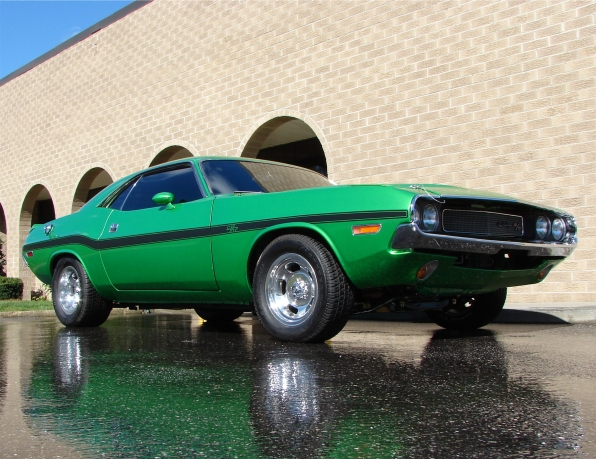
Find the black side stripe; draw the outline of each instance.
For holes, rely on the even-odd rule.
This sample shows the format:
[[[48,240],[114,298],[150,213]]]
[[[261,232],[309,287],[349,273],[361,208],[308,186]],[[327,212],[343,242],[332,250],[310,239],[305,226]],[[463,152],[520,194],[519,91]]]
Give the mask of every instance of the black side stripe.
[[[288,223],[328,223],[358,220],[401,218],[407,217],[407,211],[387,211],[385,212],[362,212],[290,217],[233,224],[218,225],[211,228],[206,227],[156,233],[99,240],[79,235],[62,237],[23,245],[23,252],[73,244],[82,245],[95,250],[104,250],[139,245],[190,239],[263,229],[273,226]]]
[[[69,236],[23,245],[23,251],[28,251],[70,244],[77,244],[85,246],[95,250],[103,250],[131,246],[188,239],[191,239],[209,236],[211,232],[209,227],[205,227],[158,233],[153,233],[136,236],[131,236],[102,240],[98,240],[79,235],[73,236]]]
[[[403,218],[407,217],[407,212],[403,211],[389,211],[385,212],[365,212],[343,213],[282,218],[234,224],[234,229],[231,231],[230,224],[213,226],[211,235],[215,236],[232,232],[240,232],[264,229],[273,226],[288,223],[332,223],[346,221],[376,219]]]

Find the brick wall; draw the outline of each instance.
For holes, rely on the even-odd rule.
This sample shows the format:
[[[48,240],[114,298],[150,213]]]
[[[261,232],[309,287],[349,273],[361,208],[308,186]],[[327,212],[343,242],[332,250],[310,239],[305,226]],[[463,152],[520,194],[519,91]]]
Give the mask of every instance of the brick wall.
[[[317,134],[325,150],[331,178],[341,183],[400,182],[439,182],[485,189],[564,208],[577,215],[581,243],[572,258],[552,272],[543,284],[510,290],[510,302],[596,301],[596,151],[595,3],[588,1],[310,1],[174,1],[156,0],[0,87],[0,155],[1,161],[0,202],[5,214],[8,243],[8,275],[28,278],[18,251],[27,229],[21,226],[21,213],[30,188],[40,183],[50,192],[58,216],[70,213],[79,181],[92,167],[103,167],[115,179],[146,166],[167,145],[183,145],[200,155],[239,155],[257,126],[277,116],[294,116],[307,122]]]

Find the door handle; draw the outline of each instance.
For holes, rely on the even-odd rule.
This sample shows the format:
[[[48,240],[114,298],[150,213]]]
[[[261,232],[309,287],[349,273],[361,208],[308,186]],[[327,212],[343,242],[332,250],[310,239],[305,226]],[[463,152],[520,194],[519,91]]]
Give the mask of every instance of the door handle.
[[[109,229],[109,232],[112,233],[116,232],[118,230],[119,224],[115,223],[113,225],[112,223]]]

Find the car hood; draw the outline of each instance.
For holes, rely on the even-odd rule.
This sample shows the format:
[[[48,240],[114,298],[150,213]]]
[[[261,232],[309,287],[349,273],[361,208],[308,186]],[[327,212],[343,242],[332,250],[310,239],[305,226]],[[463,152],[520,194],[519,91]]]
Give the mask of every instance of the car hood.
[[[401,190],[410,192],[414,194],[423,195],[429,195],[435,197],[467,198],[490,199],[513,202],[521,202],[516,199],[509,196],[497,193],[486,191],[439,184],[397,184],[392,186]]]
[[[503,202],[516,203],[531,206],[537,208],[555,212],[561,215],[570,216],[572,215],[562,209],[555,207],[543,205],[538,203],[516,198],[498,193],[491,192],[482,190],[465,188],[453,186],[437,184],[397,184],[395,185],[388,185],[403,191],[409,192],[421,196],[428,196],[436,198],[451,198],[470,199],[497,200]]]

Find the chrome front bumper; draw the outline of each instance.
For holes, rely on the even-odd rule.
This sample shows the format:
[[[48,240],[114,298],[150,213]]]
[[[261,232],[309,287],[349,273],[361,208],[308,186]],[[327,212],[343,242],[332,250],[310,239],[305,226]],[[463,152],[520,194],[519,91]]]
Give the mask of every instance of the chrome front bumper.
[[[421,231],[416,224],[412,223],[398,226],[392,244],[393,249],[424,249],[428,250],[475,253],[492,255],[502,250],[517,251],[527,251],[529,256],[546,257],[567,257],[574,251],[577,245],[577,239],[570,243],[551,243],[521,242],[498,241],[428,233]]]

